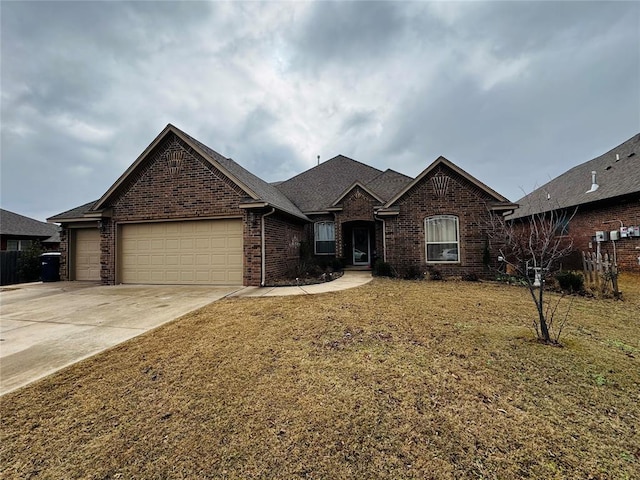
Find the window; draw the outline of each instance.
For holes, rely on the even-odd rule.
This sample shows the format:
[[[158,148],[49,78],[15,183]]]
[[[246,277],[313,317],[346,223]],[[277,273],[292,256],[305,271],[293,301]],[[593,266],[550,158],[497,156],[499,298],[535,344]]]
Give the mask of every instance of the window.
[[[459,262],[459,245],[458,218],[450,215],[443,215],[425,218],[426,256],[427,262],[435,262],[439,263],[454,262]]]
[[[335,254],[335,227],[334,222],[326,221],[328,222],[318,222],[314,224],[315,236],[315,254]]]
[[[31,240],[16,240],[8,239],[7,241],[7,245],[6,247],[8,251],[21,251],[26,250],[30,247],[31,243]]]
[[[562,218],[557,220],[555,231],[555,235],[560,236],[565,236],[569,234],[569,227],[570,219],[568,218]]]

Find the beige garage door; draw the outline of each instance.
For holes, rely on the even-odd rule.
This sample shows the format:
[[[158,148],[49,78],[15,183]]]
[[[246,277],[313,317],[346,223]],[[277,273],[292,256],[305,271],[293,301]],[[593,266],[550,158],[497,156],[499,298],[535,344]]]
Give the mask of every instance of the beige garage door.
[[[75,280],[82,281],[96,281],[100,280],[100,236],[99,229],[80,229],[75,231],[76,238],[75,261]]]
[[[243,264],[243,240],[241,220],[212,220],[134,224],[123,225],[121,232],[121,283],[241,285]]]

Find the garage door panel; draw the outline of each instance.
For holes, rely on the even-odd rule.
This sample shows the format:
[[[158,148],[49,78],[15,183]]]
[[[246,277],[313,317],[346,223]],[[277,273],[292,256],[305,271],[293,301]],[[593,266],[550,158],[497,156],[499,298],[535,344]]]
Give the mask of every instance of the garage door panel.
[[[123,225],[121,235],[121,279],[122,283],[187,284],[242,284],[242,273],[243,253],[241,220],[207,220],[201,221],[171,222]]]
[[[98,229],[80,229],[75,232],[75,279],[81,281],[96,281],[100,280],[100,233]]]

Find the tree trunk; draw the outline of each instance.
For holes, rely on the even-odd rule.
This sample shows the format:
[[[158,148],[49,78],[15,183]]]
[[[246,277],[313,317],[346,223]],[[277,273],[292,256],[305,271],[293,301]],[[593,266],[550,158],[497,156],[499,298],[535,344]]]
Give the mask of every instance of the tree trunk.
[[[551,343],[550,335],[544,312],[543,294],[544,292],[544,279],[541,279],[539,290],[539,296],[537,304],[538,308],[539,319],[540,327],[540,331],[542,336],[542,340],[546,343]]]

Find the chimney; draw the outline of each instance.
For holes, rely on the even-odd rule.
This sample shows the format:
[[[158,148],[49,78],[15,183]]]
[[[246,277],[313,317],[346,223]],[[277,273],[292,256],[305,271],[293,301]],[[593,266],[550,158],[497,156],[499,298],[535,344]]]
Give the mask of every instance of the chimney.
[[[591,181],[592,183],[591,188],[585,193],[591,193],[595,191],[599,188],[599,186],[596,181],[596,171],[592,171],[591,174]]]

